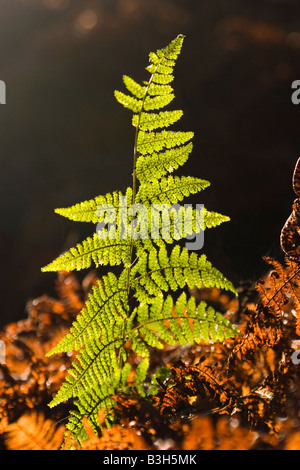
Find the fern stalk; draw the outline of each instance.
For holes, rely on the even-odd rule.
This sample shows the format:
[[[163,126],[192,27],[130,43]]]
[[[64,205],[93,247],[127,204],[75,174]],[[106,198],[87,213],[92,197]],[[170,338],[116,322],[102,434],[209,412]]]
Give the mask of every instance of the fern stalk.
[[[137,151],[137,146],[140,122],[141,118],[142,111],[145,101],[151,82],[152,82],[153,74],[152,74],[150,78],[144,94],[141,110],[138,115],[138,124],[135,131],[134,147],[133,158],[133,174],[132,172],[133,180],[132,201],[132,205],[136,204],[135,203],[136,193],[136,165],[138,152]],[[130,284],[129,286],[130,271],[130,267],[128,267],[127,270],[127,281],[128,293],[129,295]],[[133,239],[131,236],[130,247],[130,260],[132,263],[133,243]],[[154,70],[157,70],[157,66],[156,69]],[[131,262],[130,265],[131,267]]]

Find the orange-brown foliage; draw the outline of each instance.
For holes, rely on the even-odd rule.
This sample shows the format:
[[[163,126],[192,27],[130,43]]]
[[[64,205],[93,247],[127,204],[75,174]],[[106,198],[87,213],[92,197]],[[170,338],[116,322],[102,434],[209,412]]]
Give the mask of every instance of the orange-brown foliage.
[[[97,435],[84,418],[83,424],[88,437],[80,444],[83,450],[150,449],[206,450],[217,449],[266,449],[300,450],[300,397],[299,366],[292,358],[300,343],[300,198],[300,158],[293,175],[293,187],[297,196],[291,214],[281,232],[281,244],[285,257],[284,263],[266,258],[272,270],[266,278],[257,282],[256,289],[257,299],[239,303],[216,289],[202,289],[191,292],[197,299],[210,303],[235,323],[241,332],[238,336],[220,343],[191,346],[166,346],[161,350],[152,350],[149,374],[153,375],[160,366],[168,367],[169,373],[164,380],[157,379],[160,389],[154,396],[140,397],[132,385],[132,376],[129,376],[130,394],[119,393],[115,398],[116,421],[109,430],[104,424],[103,416],[99,415],[99,425],[102,429],[101,435]],[[72,359],[70,354],[58,354],[46,359],[45,354],[66,334],[76,316],[83,307],[86,296],[97,279],[92,272],[80,284],[73,274],[60,272],[57,281],[58,299],[43,296],[28,303],[28,318],[8,325],[0,333],[0,340],[4,341],[6,349],[6,363],[0,365],[0,436],[2,449],[58,449],[63,444],[64,424],[72,405],[67,403],[50,411],[47,405],[60,387]],[[62,448],[78,448],[78,443],[73,442],[68,434]],[[134,366],[135,356],[128,358]]]

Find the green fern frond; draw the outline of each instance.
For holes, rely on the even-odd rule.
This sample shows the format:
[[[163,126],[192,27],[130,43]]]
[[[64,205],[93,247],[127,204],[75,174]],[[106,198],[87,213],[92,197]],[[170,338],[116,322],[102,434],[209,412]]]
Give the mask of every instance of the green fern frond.
[[[97,224],[95,233],[44,267],[42,271],[77,270],[103,265],[121,267],[117,274],[110,272],[102,276],[89,295],[84,307],[73,323],[69,332],[47,355],[76,351],[76,356],[62,386],[50,404],[51,408],[70,399],[78,409],[71,411],[67,428],[79,442],[87,437],[82,422],[83,417],[88,418],[94,431],[99,433],[98,410],[105,410],[108,425],[113,418],[114,396],[122,390],[128,392],[127,378],[134,367],[127,359],[131,350],[138,356],[139,363],[134,372],[135,388],[142,396],[147,398],[147,389],[145,385],[148,375],[151,348],[163,348],[165,344],[173,345],[225,340],[232,337],[238,332],[229,321],[203,302],[196,306],[195,298],[189,298],[182,292],[175,303],[169,292],[181,291],[187,287],[217,287],[236,293],[234,286],[222,273],[212,266],[204,254],[198,255],[176,245],[174,241],[192,236],[229,220],[227,216],[209,211],[201,205],[196,209],[179,203],[186,197],[206,189],[210,183],[200,178],[168,175],[186,162],[192,150],[193,133],[166,130],[183,116],[182,110],[162,111],[174,98],[174,91],[170,84],[174,79],[173,71],[185,36],[179,35],[165,48],[149,54],[150,64],[145,68],[150,74],[149,80],[140,84],[127,75],[122,76],[127,93],[115,91],[117,101],[133,112],[132,123],[135,128],[132,186],[123,193],[118,190],[66,208],[56,209],[57,213],[71,220]],[[171,250],[166,249],[168,244],[174,245]]]
[[[111,426],[111,421],[113,418],[113,414],[111,411],[115,404],[115,402],[112,397],[116,394],[120,386],[121,380],[121,372],[119,368],[109,379],[100,386],[99,385],[94,388],[90,388],[85,394],[81,395],[80,399],[75,399],[74,404],[77,408],[77,410],[71,410],[69,419],[66,425],[66,429],[72,433],[72,437],[80,443],[82,441],[88,438],[83,425],[83,417],[87,418],[93,430],[96,434],[101,432],[98,417],[99,410],[104,410],[106,413],[106,419],[105,423],[108,428]]]
[[[191,144],[174,149],[168,150],[163,153],[157,154],[153,153],[152,155],[144,156],[140,156],[137,161],[136,170],[136,176],[141,183],[146,183],[150,181],[154,181],[164,175],[175,170],[186,162],[193,148],[192,142]]]
[[[116,90],[114,93],[115,97],[119,103],[123,105],[124,107],[129,109],[135,113],[139,113],[142,109],[143,105],[143,100],[141,99],[137,99],[133,97],[122,92]]]
[[[189,254],[188,250],[177,245],[172,250],[169,256],[164,245],[157,249],[153,249],[148,253],[145,251],[141,252],[138,260],[131,270],[131,286],[135,291],[139,301],[144,302],[151,297],[159,294],[163,291],[174,290],[187,286],[192,289],[194,287],[216,287],[227,290],[237,294],[236,290],[231,282],[219,271],[211,265],[204,254],[199,257],[193,252]]]
[[[147,111],[156,110],[162,108],[163,108],[169,104],[175,97],[176,96],[172,93],[167,93],[169,94],[162,95],[158,95],[154,97],[147,96],[144,101],[144,109]]]
[[[229,217],[218,213],[208,211],[204,206],[197,209],[193,209],[190,204],[185,206],[179,205],[171,208],[166,204],[160,204],[153,207],[148,203],[143,203],[149,212],[149,224],[142,231],[142,225],[138,226],[140,229],[140,240],[135,241],[135,246],[138,252],[145,249],[152,250],[154,242],[157,246],[162,246],[166,243],[173,244],[175,240],[185,239],[199,233],[204,230],[216,227],[221,224],[230,220]],[[150,232],[151,238],[147,236]]]
[[[227,216],[214,212],[208,211],[205,208],[204,211],[204,217],[205,227],[208,228],[212,228],[217,226],[225,222],[230,221],[230,218]]]
[[[117,349],[121,344],[122,330],[121,326],[114,323],[110,329],[109,334],[110,339],[103,341],[95,338],[86,345],[78,354],[70,369],[63,384],[53,400],[51,401],[49,406],[53,407],[71,398],[83,396],[92,389],[97,389],[99,385],[99,379],[103,385],[109,380],[112,375],[117,369],[118,360]]]
[[[148,94],[151,96],[168,95],[173,93],[173,88],[169,85],[163,85],[159,84],[151,83],[148,90]]]
[[[174,76],[171,74],[164,74],[156,72],[152,76],[152,82],[158,84],[165,85],[170,83],[174,80]]]
[[[179,146],[185,143],[193,138],[194,134],[193,132],[181,132],[167,131],[155,132],[146,132],[140,131],[138,135],[137,147],[137,151],[143,155],[148,154],[153,154],[154,152],[158,152],[164,148],[168,149]]]
[[[147,374],[150,364],[149,358],[147,357],[143,359],[142,359],[138,365],[136,369],[134,378],[135,384],[135,386],[139,394],[143,397],[147,396],[146,395],[144,384],[146,380]]]
[[[113,266],[122,264],[123,262],[126,267],[130,265],[129,240],[109,238],[101,239],[96,232],[93,236],[88,238],[57,258],[42,269],[43,272],[52,271],[58,271],[63,270],[68,271],[85,269],[90,267],[94,261],[96,267],[109,264]]]
[[[207,307],[206,303],[202,302],[197,306],[194,297],[188,299],[184,291],[179,297],[175,303],[170,295],[165,299],[158,297],[150,304],[139,304],[137,317],[139,322],[139,332],[144,335],[144,340],[147,342],[146,332],[155,332],[155,335],[168,344],[175,344],[179,343],[183,345],[199,343],[203,341],[207,343],[210,341],[222,341],[227,338],[234,337],[237,333],[231,322],[220,313],[216,312],[212,307]]]
[[[142,131],[150,131],[161,128],[166,128],[170,126],[176,122],[182,117],[183,113],[181,110],[175,110],[173,111],[162,111],[158,113],[144,113],[144,112],[139,115],[133,115],[132,122],[133,126],[138,128]]]
[[[113,273],[109,273],[100,280],[97,285],[93,287],[92,291],[89,295],[84,308],[73,323],[68,334],[46,355],[49,356],[56,353],[78,350],[89,342],[97,335],[102,339],[109,340],[111,332],[112,322],[117,322],[127,317],[128,309],[127,303],[128,301],[126,281],[126,271],[123,271],[118,279]]]
[[[146,90],[146,86],[143,86],[137,83],[135,80],[128,76],[124,75],[123,76],[123,81],[128,91],[132,93],[137,99],[140,99],[144,97]]]
[[[112,193],[109,193],[104,196],[98,196],[93,199],[78,203],[67,208],[61,208],[55,209],[55,213],[65,217],[73,221],[88,222],[96,223],[103,220],[104,215],[103,211],[106,206],[107,210],[108,210],[113,208],[119,210],[120,201],[124,201],[125,197],[127,201],[127,209],[131,205],[132,195],[132,188],[128,187],[124,195],[121,191],[116,191]]]

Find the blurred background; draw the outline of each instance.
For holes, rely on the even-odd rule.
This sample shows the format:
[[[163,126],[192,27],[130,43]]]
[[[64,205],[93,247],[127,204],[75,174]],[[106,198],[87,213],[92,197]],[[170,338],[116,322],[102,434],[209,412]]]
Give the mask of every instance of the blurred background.
[[[177,129],[195,131],[194,148],[188,163],[178,173],[208,179],[212,186],[197,197],[197,202],[205,204],[207,208],[229,215],[232,221],[206,233],[204,249],[212,262],[237,285],[246,281],[254,282],[267,271],[262,255],[280,256],[279,237],[281,228],[289,214],[294,196],[291,186],[291,176],[300,151],[300,108],[291,103],[291,83],[300,78],[300,0],[0,0],[0,77],[7,85],[7,105],[0,105],[0,224],[1,290],[0,325],[25,317],[26,301],[44,293],[52,294],[56,274],[42,274],[40,268],[66,249],[80,241],[94,230],[92,225],[73,223],[53,213],[53,208],[71,205],[115,189],[125,189],[131,182],[133,131],[130,114],[115,101],[113,91],[122,88],[122,75],[127,74],[138,80],[148,79],[146,67],[149,52],[165,46],[180,33],[186,34],[183,50],[176,67],[174,85],[176,97],[171,106],[185,110]]]

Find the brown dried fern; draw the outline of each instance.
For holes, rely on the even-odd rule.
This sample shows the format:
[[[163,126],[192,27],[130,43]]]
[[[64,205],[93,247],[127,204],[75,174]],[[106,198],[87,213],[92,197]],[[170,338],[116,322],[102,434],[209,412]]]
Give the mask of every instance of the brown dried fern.
[[[15,422],[8,425],[6,429],[5,438],[6,445],[9,450],[56,450],[60,449],[62,443],[65,430],[64,426],[58,426],[52,419],[45,419],[44,414],[33,411],[30,413],[25,413]]]

